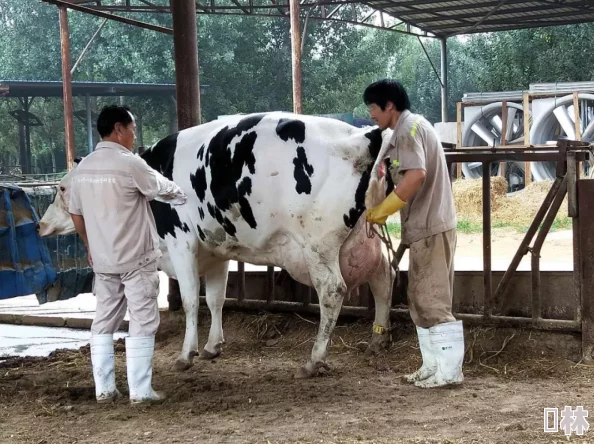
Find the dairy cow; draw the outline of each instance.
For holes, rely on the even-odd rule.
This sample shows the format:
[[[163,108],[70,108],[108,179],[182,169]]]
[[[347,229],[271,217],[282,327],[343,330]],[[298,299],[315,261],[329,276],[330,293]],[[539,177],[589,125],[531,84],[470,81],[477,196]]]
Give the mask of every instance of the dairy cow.
[[[390,174],[378,179],[389,136],[376,128],[360,129],[334,119],[277,112],[228,117],[183,130],[164,138],[141,155],[148,165],[179,185],[189,197],[186,205],[175,207],[156,201],[151,202],[163,254],[159,266],[168,276],[178,280],[186,319],[185,339],[175,367],[182,370],[190,366],[198,348],[197,326],[200,276],[205,276],[207,302],[212,318],[208,341],[204,348],[204,356],[213,357],[219,355],[223,343],[222,312],[227,282],[229,260],[282,267],[298,282],[315,287],[320,301],[320,325],[310,358],[297,374],[303,377],[315,375],[326,363],[327,346],[346,294],[368,281],[375,300],[375,328],[369,347],[373,352],[388,340],[389,312],[394,273],[383,252],[380,238],[367,236],[364,209],[379,203],[392,188],[385,180],[390,180]],[[69,176],[65,176],[55,200],[40,222],[40,234],[47,235],[73,233],[74,228],[65,210],[68,197]]]

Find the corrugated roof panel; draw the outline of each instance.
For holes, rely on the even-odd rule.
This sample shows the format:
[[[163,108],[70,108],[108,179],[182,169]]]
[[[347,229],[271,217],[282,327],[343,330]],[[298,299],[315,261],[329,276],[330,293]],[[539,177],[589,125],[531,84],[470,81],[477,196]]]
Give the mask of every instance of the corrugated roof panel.
[[[411,0],[372,0],[364,3],[372,7],[376,7],[405,22],[439,36],[448,36],[463,33],[489,32],[541,26],[546,26],[590,22],[594,22],[594,2],[585,2],[581,0],[567,0],[563,2],[515,1],[502,4],[500,0],[483,0],[479,1],[465,0],[455,0],[449,1],[429,0],[423,3]]]

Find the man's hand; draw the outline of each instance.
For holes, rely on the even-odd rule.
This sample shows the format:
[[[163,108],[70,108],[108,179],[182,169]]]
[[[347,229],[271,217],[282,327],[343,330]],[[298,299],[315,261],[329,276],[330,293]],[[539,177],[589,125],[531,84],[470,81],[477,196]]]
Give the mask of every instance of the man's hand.
[[[187,196],[180,188],[176,192],[172,192],[167,194],[160,194],[154,198],[155,200],[170,204],[176,206],[180,205],[184,205],[187,201]]]
[[[187,200],[187,196],[181,188],[174,182],[167,179],[160,174],[156,172],[155,173],[157,180],[159,193],[155,196],[155,200],[174,205],[181,205],[185,204]]]
[[[89,247],[85,224],[83,216],[71,213],[71,217],[72,219],[77,233],[83,242],[87,251],[88,261],[92,269],[93,265],[91,254]]]
[[[390,215],[395,213],[405,206],[406,202],[401,199],[394,191],[387,196],[380,204],[367,211],[366,218],[369,223],[373,223],[381,225],[385,224],[387,219]]]

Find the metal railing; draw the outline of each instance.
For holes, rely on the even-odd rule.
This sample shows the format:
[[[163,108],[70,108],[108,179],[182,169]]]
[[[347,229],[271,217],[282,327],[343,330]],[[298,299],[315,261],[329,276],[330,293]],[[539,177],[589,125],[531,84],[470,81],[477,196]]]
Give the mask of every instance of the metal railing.
[[[578,163],[589,160],[591,145],[583,142],[559,140],[556,146],[535,146],[494,149],[457,149],[449,144],[444,144],[447,162],[451,172],[455,164],[462,162],[481,162],[483,174],[482,185],[483,209],[483,302],[482,313],[455,313],[456,318],[475,323],[509,326],[524,326],[545,329],[583,332],[584,344],[594,344],[594,304],[587,320],[582,306],[590,304],[582,294],[582,257],[594,258],[594,241],[592,246],[580,244],[580,213],[577,197]],[[491,178],[489,174],[491,163],[505,161],[532,162],[557,161],[557,176],[530,226],[513,259],[498,286],[493,292],[491,209]],[[573,241],[573,286],[572,291],[575,302],[575,316],[571,319],[551,319],[542,317],[540,256],[542,245],[567,194],[569,203],[568,215],[572,219]],[[276,286],[283,271],[275,278],[274,268],[270,267],[252,278],[253,272],[246,272],[244,263],[238,263],[238,271],[230,278],[226,306],[230,307],[276,311],[320,312],[316,291],[291,280],[288,289],[294,293],[290,300],[277,300]],[[531,253],[531,317],[506,316],[506,307],[511,299],[510,284],[522,257]],[[374,306],[369,288],[366,284],[358,289],[359,295],[344,302],[341,314],[369,316]],[[399,283],[395,285],[392,294],[392,314],[398,316],[408,313],[407,304],[393,302],[406,293],[406,272],[400,272]],[[401,244],[397,256],[399,262],[407,247]],[[588,330],[583,328],[584,322],[593,326]],[[536,234],[536,238],[532,247],[529,246]],[[251,299],[250,294],[259,296]]]

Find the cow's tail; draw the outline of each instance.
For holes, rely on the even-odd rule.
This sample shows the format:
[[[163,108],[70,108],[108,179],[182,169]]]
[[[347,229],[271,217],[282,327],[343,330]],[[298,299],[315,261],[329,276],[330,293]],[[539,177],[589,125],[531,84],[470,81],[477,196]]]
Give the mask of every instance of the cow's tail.
[[[386,196],[386,188],[387,184],[386,179],[386,175],[390,173],[384,169],[382,174],[380,174],[383,162],[390,148],[389,139],[390,141],[391,131],[383,131],[381,134],[381,145],[377,156],[374,160],[374,162],[370,172],[370,178],[365,197],[365,207],[369,209],[380,204]]]

